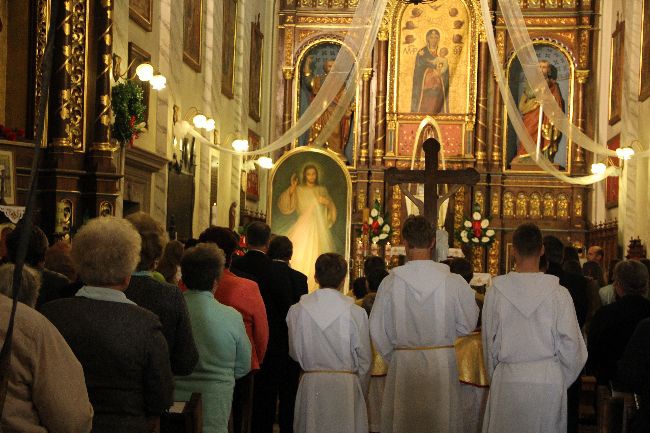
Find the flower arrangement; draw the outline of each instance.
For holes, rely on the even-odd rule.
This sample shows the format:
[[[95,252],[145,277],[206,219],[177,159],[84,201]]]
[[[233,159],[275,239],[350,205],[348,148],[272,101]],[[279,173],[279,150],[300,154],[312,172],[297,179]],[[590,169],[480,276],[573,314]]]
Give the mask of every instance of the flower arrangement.
[[[25,130],[21,128],[13,128],[5,127],[4,125],[0,125],[0,138],[3,138],[9,141],[15,141],[19,139],[25,139]]]
[[[112,126],[112,134],[115,139],[123,145],[127,143],[132,146],[134,142],[145,129],[145,123],[144,114],[145,110],[144,99],[144,94],[142,88],[133,81],[129,80],[124,82],[119,83],[112,88],[112,108],[114,115],[114,122]]]
[[[363,223],[362,229],[362,233],[368,236],[372,243],[375,244],[387,241],[391,233],[391,227],[385,220],[381,212],[381,206],[378,200],[375,200],[373,207],[370,212],[368,221]]]
[[[495,237],[495,230],[489,228],[490,224],[490,220],[482,216],[479,208],[475,206],[471,218],[467,219],[463,222],[463,227],[459,233],[460,241],[466,244],[481,246],[486,246],[493,242]]]

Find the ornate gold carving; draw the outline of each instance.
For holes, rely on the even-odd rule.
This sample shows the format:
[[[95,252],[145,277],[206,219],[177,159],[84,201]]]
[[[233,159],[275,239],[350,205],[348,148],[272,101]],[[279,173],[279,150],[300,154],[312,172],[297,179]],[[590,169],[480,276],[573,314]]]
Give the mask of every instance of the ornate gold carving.
[[[573,17],[526,17],[525,20],[527,26],[530,27],[574,27],[579,24],[577,18]]]
[[[545,193],[543,199],[543,217],[546,218],[555,218],[555,203],[553,197],[551,193]]]
[[[589,51],[590,41],[590,33],[593,29],[581,29],[580,32],[579,62],[579,67],[585,70],[588,66]]]
[[[57,204],[55,222],[55,227],[54,231],[57,237],[61,239],[70,239],[70,234],[72,226],[74,209],[71,200],[67,199],[61,199]]]
[[[85,64],[87,24],[87,2],[83,0],[75,0],[72,2],[71,19],[70,21],[72,29],[72,44],[70,48],[68,63],[70,68],[69,72],[70,80],[70,91],[67,108],[69,112],[69,136],[72,146],[76,150],[83,150],[85,105],[84,96],[85,76],[86,62]],[[110,60],[106,67],[110,70]],[[109,99],[108,109],[110,110],[110,97]]]
[[[590,72],[589,70],[576,70],[575,73],[576,78],[579,84],[585,84],[589,78]]]
[[[575,8],[576,6],[576,0],[562,0],[562,6],[565,8]]]
[[[546,0],[545,5],[545,7],[550,8],[557,8],[558,6],[558,0]]]
[[[371,68],[365,68],[363,69],[362,70],[362,77],[363,81],[370,81],[371,78],[373,74],[373,69]]]
[[[112,203],[111,203],[107,201],[103,201],[100,203],[99,210],[99,216],[103,217],[110,216],[114,215],[113,207]]]
[[[294,73],[294,69],[291,67],[283,67],[283,75],[285,80],[290,81],[293,79]]]
[[[352,17],[343,17],[321,16],[298,16],[297,19],[297,23],[302,24],[339,24],[348,25],[352,23]]]
[[[494,276],[499,275],[500,255],[500,242],[496,238],[490,246],[488,253],[488,272]]]
[[[541,0],[528,0],[527,3],[527,7],[530,8],[540,8],[541,4]]]
[[[583,213],[583,198],[582,194],[577,194],[574,204],[574,213],[576,217],[582,217]]]
[[[484,196],[482,191],[475,191],[474,196],[474,205],[479,207],[481,214],[483,214],[485,210]]]
[[[500,212],[500,197],[499,193],[496,191],[492,193],[491,206],[491,208],[492,218],[495,218],[499,216]]]
[[[402,197],[401,192],[399,186],[396,185],[392,187],[391,221],[392,233],[392,245],[401,245],[401,201]]]
[[[357,199],[357,211],[362,211],[366,206],[366,194],[364,186],[366,185],[362,185],[362,186],[358,188]],[[363,222],[366,223],[366,221]]]
[[[516,207],[516,218],[526,218],[528,213],[528,198],[526,194],[522,192],[517,194]]]
[[[558,195],[557,200],[557,214],[558,218],[563,219],[567,219],[569,216],[569,202],[567,196],[562,193]]]
[[[295,27],[292,25],[288,26],[285,26],[284,55],[284,65],[292,65],[293,63],[294,38],[295,34]]]
[[[530,205],[529,214],[530,218],[537,219],[541,218],[541,197],[539,193],[535,192],[531,194],[530,201]]]
[[[38,110],[42,87],[42,76],[43,72],[41,66],[47,42],[47,34],[49,26],[50,13],[48,5],[50,1],[46,0],[38,0],[36,8],[36,18],[37,28],[35,54],[35,94],[35,119],[37,119],[39,115]],[[36,127],[36,120],[35,123],[35,129]]]
[[[463,223],[464,219],[465,188],[463,185],[456,193],[454,197],[454,229],[457,233],[459,231]],[[454,247],[459,248],[461,247],[460,241],[458,239],[454,239]]]
[[[472,265],[474,273],[483,273],[483,257],[485,249],[482,247],[476,247],[472,249]]]
[[[514,195],[510,192],[506,192],[503,196],[503,216],[506,217],[513,217],[514,215],[515,204]]]

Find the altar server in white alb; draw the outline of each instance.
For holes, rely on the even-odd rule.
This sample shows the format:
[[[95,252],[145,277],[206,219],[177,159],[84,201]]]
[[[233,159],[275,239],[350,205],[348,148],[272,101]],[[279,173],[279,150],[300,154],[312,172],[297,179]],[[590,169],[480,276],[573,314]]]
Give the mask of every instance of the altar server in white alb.
[[[353,299],[341,293],[348,267],[344,258],[337,254],[327,253],[318,257],[315,266],[315,279],[319,286],[318,290],[302,296],[300,302],[290,308],[287,317],[290,356],[299,363],[304,371],[297,393],[294,417],[294,433],[368,433],[368,426],[365,397],[368,385],[372,357],[366,311],[355,305]]]
[[[460,433],[462,429],[462,409],[459,399],[460,386],[456,364],[454,343],[458,336],[469,334],[475,329],[479,313],[474,292],[461,276],[451,273],[448,266],[434,262],[430,259],[435,243],[435,232],[431,224],[422,216],[409,216],[403,225],[402,234],[408,260],[405,265],[395,268],[380,286],[370,318],[371,336],[376,348],[389,364],[384,393],[381,416],[381,433]]]
[[[491,378],[491,386],[483,424],[483,433],[554,433],[567,431],[567,389],[575,380],[586,362],[587,352],[578,323],[573,303],[569,291],[560,285],[558,277],[539,272],[539,261],[543,252],[542,235],[538,227],[533,224],[525,224],[518,227],[513,236],[513,249],[517,272],[494,278],[492,287],[488,292],[484,302],[482,336],[488,374]]]

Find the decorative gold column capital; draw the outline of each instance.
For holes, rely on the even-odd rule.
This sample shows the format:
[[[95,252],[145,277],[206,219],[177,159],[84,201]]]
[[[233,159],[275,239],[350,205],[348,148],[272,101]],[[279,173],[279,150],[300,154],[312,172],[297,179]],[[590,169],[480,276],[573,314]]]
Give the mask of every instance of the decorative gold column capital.
[[[389,32],[387,28],[381,27],[378,32],[377,39],[380,41],[388,41],[389,39]]]
[[[589,70],[575,70],[577,82],[581,84],[585,84],[589,78],[590,72]]]
[[[291,67],[283,67],[283,75],[285,80],[290,81],[293,79],[294,75],[294,69]]]
[[[367,82],[370,81],[371,78],[373,74],[373,69],[371,68],[363,68],[362,71],[362,77],[363,81]]]

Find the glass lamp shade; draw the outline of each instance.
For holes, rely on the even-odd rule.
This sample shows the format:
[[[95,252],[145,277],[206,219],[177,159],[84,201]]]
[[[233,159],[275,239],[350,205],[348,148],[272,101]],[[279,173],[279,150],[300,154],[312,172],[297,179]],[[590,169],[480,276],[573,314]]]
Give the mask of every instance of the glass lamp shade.
[[[232,142],[232,147],[235,151],[239,152],[243,152],[247,151],[249,147],[248,140],[242,139],[237,139]]]
[[[166,77],[160,74],[156,75],[154,75],[149,81],[151,85],[154,90],[161,90],[165,88],[166,86]]]
[[[147,63],[143,63],[139,65],[138,65],[136,69],[136,74],[141,81],[149,82],[153,77],[154,75],[154,70],[152,65]]]
[[[194,116],[192,120],[195,127],[200,129],[205,127],[206,125],[207,119],[205,115],[201,114],[198,114]]]
[[[603,163],[595,163],[591,165],[591,173],[595,175],[599,175],[604,174],[607,168],[605,164]]]
[[[259,158],[258,157],[257,163],[260,167],[265,169],[269,169],[273,168],[273,160],[269,157],[264,156]]]
[[[209,120],[208,118],[204,125],[204,129],[209,132],[213,131],[215,128],[215,120],[211,118]]]

